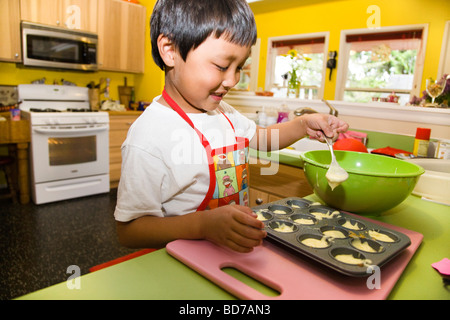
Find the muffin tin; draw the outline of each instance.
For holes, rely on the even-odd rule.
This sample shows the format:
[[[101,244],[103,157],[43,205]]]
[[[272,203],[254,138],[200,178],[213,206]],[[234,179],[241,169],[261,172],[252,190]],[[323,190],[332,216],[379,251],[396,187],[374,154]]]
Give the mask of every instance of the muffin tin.
[[[275,242],[307,256],[344,274],[352,276],[369,276],[368,266],[382,266],[406,248],[411,244],[409,237],[403,233],[386,228],[372,221],[364,220],[347,213],[301,198],[292,197],[251,208],[264,223],[269,239]]]

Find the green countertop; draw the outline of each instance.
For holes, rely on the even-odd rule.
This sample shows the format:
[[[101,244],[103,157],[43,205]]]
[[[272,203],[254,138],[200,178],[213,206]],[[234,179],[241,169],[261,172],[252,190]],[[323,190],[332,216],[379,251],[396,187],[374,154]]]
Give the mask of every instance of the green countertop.
[[[79,278],[80,289],[69,289],[66,282],[61,283],[18,298],[27,300],[40,299],[155,299],[170,300],[185,299],[189,300],[202,299],[212,300],[235,299],[233,296],[169,255],[164,248],[146,255],[88,274],[84,275]],[[445,258],[450,258],[450,207],[426,201],[414,196],[409,196],[403,203],[379,216],[370,218],[419,232],[424,235],[423,241],[390,294],[389,299],[429,299],[446,300],[450,299],[450,287],[445,285],[439,273],[430,265]],[[317,201],[317,197],[312,195],[307,198]]]

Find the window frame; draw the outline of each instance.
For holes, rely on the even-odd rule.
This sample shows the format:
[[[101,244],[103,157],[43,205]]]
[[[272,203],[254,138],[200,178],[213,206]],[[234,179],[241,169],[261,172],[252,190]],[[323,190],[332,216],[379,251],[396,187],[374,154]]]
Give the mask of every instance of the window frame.
[[[326,32],[308,33],[274,37],[268,37],[267,58],[266,68],[265,89],[269,92],[274,86],[273,81],[275,64],[274,57],[271,53],[273,42],[295,40],[303,40],[317,38],[324,38],[324,47],[323,51],[324,57],[322,72],[322,78],[321,85],[317,92],[317,99],[323,99],[324,93],[326,76],[327,68],[326,68],[328,56],[328,51],[330,32]],[[302,86],[301,84],[300,88],[309,88],[309,86]]]
[[[250,79],[248,90],[237,89],[237,87],[239,83],[234,87],[230,90],[237,92],[253,92],[257,91],[258,85],[258,73],[259,69],[260,53],[261,39],[257,38],[256,44],[251,47],[251,53],[249,58],[251,58],[252,62],[251,67],[248,73],[249,73]],[[243,79],[241,74],[239,82]],[[244,73],[246,72],[244,71],[240,71]]]
[[[440,61],[439,63],[437,79],[441,79],[444,75],[445,74],[450,74],[450,20],[446,21],[445,26],[442,44],[441,50]]]
[[[410,25],[394,26],[374,28],[356,29],[341,30],[340,43],[338,57],[337,71],[335,95],[335,100],[344,100],[344,94],[346,90],[345,86],[348,72],[348,66],[351,43],[346,41],[347,36],[362,34],[369,34],[395,32],[398,32],[415,29],[422,29],[422,42],[421,46],[422,50],[419,52],[417,57],[413,81],[413,85],[411,91],[407,90],[410,94],[410,98],[413,96],[420,96],[421,90],[421,84],[423,73],[425,58],[428,33],[428,24],[418,24],[414,25]],[[383,92],[388,91],[392,91],[392,89],[378,89],[374,88],[373,90],[365,90],[357,89],[360,91]],[[399,90],[398,93],[405,93],[404,90]]]

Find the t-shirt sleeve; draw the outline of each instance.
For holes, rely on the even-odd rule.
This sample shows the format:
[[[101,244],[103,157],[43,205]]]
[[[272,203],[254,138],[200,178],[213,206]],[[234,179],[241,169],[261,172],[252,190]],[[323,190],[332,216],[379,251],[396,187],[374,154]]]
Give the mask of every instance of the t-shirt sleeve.
[[[114,216],[117,221],[126,222],[148,215],[163,217],[162,206],[162,192],[161,187],[164,181],[167,177],[166,171],[161,169],[164,167],[161,160],[152,155],[148,152],[132,145],[124,145],[122,149],[122,171],[121,178],[119,183],[117,203]]]

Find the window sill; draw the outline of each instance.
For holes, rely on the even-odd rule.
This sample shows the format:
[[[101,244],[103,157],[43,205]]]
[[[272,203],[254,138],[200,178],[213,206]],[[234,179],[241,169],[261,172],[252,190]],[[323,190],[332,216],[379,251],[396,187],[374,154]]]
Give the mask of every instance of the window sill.
[[[340,101],[327,101],[338,110],[339,115],[343,115],[388,120],[398,120],[410,122],[450,126],[450,108],[429,108],[409,106],[401,106],[397,104],[381,102],[363,103],[359,103]],[[272,97],[256,96],[251,93],[231,93],[226,96],[225,101],[234,107],[244,107],[261,109],[263,106],[267,108],[278,108],[284,104],[291,110],[299,108],[308,107],[322,113],[329,113],[329,109],[323,101],[319,100],[307,100],[291,98],[278,98]]]

